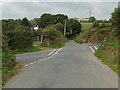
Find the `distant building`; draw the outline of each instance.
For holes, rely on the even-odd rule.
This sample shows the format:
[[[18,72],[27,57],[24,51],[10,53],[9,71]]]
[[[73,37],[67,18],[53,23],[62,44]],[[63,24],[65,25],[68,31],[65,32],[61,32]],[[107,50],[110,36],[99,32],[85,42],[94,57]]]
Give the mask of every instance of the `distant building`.
[[[37,31],[39,28],[39,26],[35,23],[34,23],[31,29],[32,30]]]
[[[89,22],[89,18],[72,18],[80,22]]]

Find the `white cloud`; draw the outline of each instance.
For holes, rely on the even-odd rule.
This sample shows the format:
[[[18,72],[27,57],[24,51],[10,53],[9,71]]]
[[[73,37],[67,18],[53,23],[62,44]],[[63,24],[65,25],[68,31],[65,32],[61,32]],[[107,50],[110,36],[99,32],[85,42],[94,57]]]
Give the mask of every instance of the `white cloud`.
[[[117,5],[117,3],[113,2],[115,3],[104,3],[96,2],[98,3],[84,2],[73,2],[75,3],[71,2],[55,2],[57,3],[51,2],[48,3],[44,2],[4,2],[3,5],[3,13],[2,11],[3,18],[21,18],[26,17],[30,19],[37,18],[35,17],[39,17],[44,13],[48,13],[55,14],[60,13],[65,14],[71,17],[77,17],[82,18],[89,17],[89,13],[90,9],[92,11],[92,15],[93,15],[99,19],[109,19],[110,17],[111,12],[112,12]],[[98,0],[101,1],[103,0]]]
[[[118,2],[120,0],[0,0],[3,2]]]

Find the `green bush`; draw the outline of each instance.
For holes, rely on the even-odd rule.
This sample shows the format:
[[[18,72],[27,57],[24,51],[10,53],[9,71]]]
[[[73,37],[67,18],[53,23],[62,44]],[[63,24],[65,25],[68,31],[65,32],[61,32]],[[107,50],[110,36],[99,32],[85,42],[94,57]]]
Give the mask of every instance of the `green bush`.
[[[32,36],[31,32],[27,31],[9,31],[4,34],[9,38],[8,45],[9,45],[11,49],[21,49],[26,48],[32,46],[33,40],[32,41]]]
[[[100,24],[96,22],[94,22],[92,26],[93,28],[100,27]]]
[[[15,56],[12,55],[14,54],[11,54],[7,44],[9,40],[7,37],[3,36],[2,39],[3,42],[2,47],[2,84],[4,85],[5,84],[7,80],[11,78],[11,76],[13,76],[16,72],[17,71],[15,65],[16,67],[17,62],[16,64]]]
[[[16,64],[15,56],[14,56],[11,54],[7,52],[2,52],[2,84],[4,85],[9,78],[10,80],[11,76],[13,76],[16,72],[16,68],[15,67],[17,63]]]
[[[64,43],[63,36],[60,31],[59,31],[53,26],[48,26],[44,29],[43,33],[44,39],[43,44],[46,45],[55,45],[60,47],[64,46]]]
[[[100,26],[100,28],[105,28],[106,26],[105,22],[104,24],[103,22]]]
[[[64,25],[61,23],[57,23],[56,25],[55,23],[55,28],[58,30],[63,34],[64,29]]]

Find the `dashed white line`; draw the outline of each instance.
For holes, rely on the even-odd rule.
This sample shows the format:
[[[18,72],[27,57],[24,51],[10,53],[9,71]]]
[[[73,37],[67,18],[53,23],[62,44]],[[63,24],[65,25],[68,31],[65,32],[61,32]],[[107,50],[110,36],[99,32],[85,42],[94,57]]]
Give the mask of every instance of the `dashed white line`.
[[[58,53],[62,48],[61,48],[57,50],[54,55]]]
[[[91,48],[93,47],[89,46],[93,53],[95,53],[95,51]]]
[[[48,56],[52,55],[56,50],[55,48],[54,50],[47,55]]]
[[[98,48],[95,46],[94,47],[97,51]]]
[[[35,62],[28,64],[25,65],[26,68],[27,66],[34,64],[41,61],[43,61],[48,59],[57,54],[62,48],[58,49],[56,52],[55,52],[56,49],[53,50],[52,52],[47,55],[48,57],[44,59],[41,59]],[[54,52],[55,52],[55,53]],[[54,54],[53,54],[54,53]],[[51,56],[50,56],[51,55]]]

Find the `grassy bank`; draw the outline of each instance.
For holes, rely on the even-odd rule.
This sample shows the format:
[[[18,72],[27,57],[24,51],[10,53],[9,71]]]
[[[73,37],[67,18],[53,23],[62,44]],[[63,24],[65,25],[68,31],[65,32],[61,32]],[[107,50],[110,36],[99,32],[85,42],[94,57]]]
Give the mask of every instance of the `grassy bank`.
[[[117,73],[118,73],[118,48],[120,48],[118,44],[118,40],[117,33],[118,35],[117,30],[116,28],[111,28],[111,31],[108,35],[108,37],[107,35],[101,45],[95,53],[96,56],[104,63],[108,65],[111,69]]]
[[[16,62],[15,56],[12,54],[7,52],[3,52],[2,55],[2,61],[3,59],[2,66],[2,85],[6,85],[5,84],[10,78],[16,74],[17,74],[20,69],[20,65],[19,67],[20,64]]]
[[[116,28],[112,28],[111,26],[112,25],[108,23],[108,26],[104,28],[94,28],[87,30],[85,30],[81,33],[75,38],[75,42],[80,43],[78,44],[86,43],[97,44],[101,44],[101,45],[95,53],[95,54],[104,64],[108,65],[111,69],[117,73],[118,73],[118,47],[119,47],[118,45],[117,30]]]

